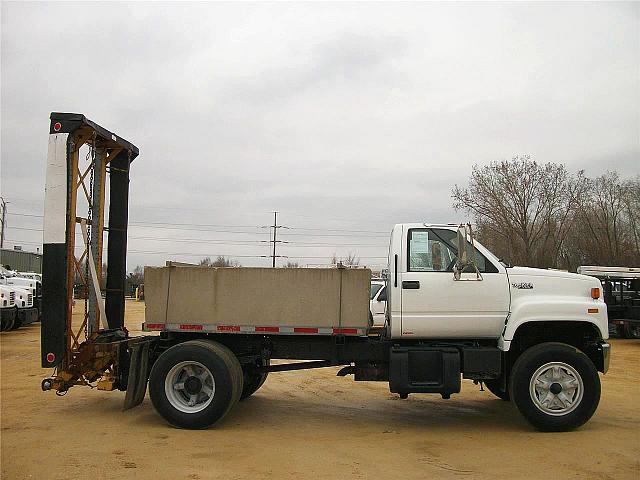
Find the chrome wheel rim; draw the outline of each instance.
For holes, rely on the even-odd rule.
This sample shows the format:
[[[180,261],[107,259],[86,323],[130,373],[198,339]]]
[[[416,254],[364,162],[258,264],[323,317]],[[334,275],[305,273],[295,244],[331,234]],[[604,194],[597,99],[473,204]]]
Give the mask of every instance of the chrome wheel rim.
[[[196,413],[205,409],[213,400],[215,393],[215,381],[213,376],[209,369],[201,363],[193,361],[185,361],[177,364],[169,371],[165,379],[165,393],[168,400],[171,405],[178,410],[184,413]]]
[[[535,406],[547,415],[560,416],[568,414],[577,408],[583,398],[584,390],[583,380],[575,368],[563,362],[550,362],[539,367],[531,377],[530,386],[530,395]]]

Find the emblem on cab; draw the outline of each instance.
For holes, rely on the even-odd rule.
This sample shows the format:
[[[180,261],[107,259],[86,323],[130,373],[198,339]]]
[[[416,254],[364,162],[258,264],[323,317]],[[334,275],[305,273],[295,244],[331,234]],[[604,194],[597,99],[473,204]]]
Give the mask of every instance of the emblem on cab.
[[[533,283],[528,282],[524,282],[518,283],[513,282],[511,285],[512,285],[512,287],[519,289],[532,289],[534,288]]]

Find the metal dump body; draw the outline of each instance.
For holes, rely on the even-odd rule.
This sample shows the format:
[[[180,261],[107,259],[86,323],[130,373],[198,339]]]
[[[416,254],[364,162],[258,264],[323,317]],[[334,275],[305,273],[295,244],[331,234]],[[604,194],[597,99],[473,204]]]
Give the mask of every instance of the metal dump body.
[[[369,323],[370,269],[266,268],[224,268],[168,266],[168,267],[145,267],[145,296],[146,306],[144,330],[195,331],[218,333],[366,335]]]

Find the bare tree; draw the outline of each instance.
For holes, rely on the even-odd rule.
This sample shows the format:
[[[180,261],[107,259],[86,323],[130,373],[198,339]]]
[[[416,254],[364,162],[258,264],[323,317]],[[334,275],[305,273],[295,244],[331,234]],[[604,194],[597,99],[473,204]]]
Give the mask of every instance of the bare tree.
[[[628,219],[631,241],[636,257],[640,256],[640,174],[633,179],[626,182],[624,186],[624,206],[626,215]],[[636,258],[636,264],[640,263],[640,259]]]
[[[454,208],[466,211],[472,215],[478,227],[479,237],[498,254],[522,265],[548,267],[557,267],[559,262],[571,219],[577,203],[584,190],[584,177],[582,172],[571,176],[563,166],[550,163],[540,164],[528,156],[514,156],[510,161],[493,162],[485,167],[474,165],[468,187],[455,186],[452,192]]]
[[[355,255],[357,254],[350,252],[347,256],[342,258],[342,262],[344,265],[351,266],[358,266],[360,263],[360,258]]]
[[[571,229],[572,263],[579,264],[634,266],[640,262],[639,222],[640,208],[640,182],[638,178],[623,182],[616,172],[607,172],[601,176],[587,181],[587,193],[582,197]]]
[[[223,256],[219,256],[213,261],[210,257],[206,257],[199,261],[198,265],[208,267],[239,267],[242,265],[238,261],[227,258]]]
[[[294,262],[288,261],[287,262],[284,266],[284,268],[299,268],[299,266],[298,262]]]
[[[360,258],[356,256],[357,255],[351,252],[345,257],[338,258],[335,252],[331,259],[331,265],[336,265],[341,262],[343,265],[352,266],[356,266],[360,264]]]

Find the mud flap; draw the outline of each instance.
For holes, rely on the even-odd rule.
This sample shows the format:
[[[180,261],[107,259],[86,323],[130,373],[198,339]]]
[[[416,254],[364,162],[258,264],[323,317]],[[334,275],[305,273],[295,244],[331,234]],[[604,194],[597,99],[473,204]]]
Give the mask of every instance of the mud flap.
[[[130,360],[127,387],[125,399],[123,407],[123,411],[130,409],[142,403],[146,392],[148,376],[149,350],[150,342],[142,342],[132,346]]]

